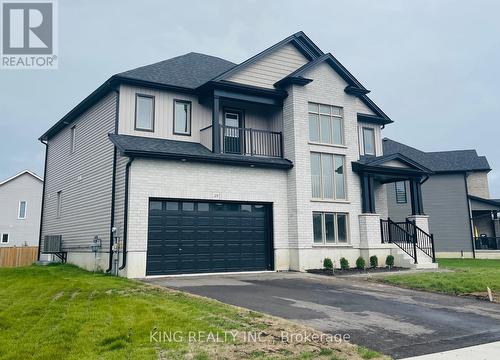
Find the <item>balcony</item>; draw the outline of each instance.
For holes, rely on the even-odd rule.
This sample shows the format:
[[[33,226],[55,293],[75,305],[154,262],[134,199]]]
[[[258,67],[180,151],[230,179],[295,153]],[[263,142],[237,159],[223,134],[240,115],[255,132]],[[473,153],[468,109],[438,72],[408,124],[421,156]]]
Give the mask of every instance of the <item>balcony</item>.
[[[220,145],[221,153],[249,156],[257,156],[266,157],[283,158],[283,144],[282,133],[273,131],[248,128],[243,128],[220,125]],[[213,126],[211,125],[200,130],[200,143],[211,151],[213,150]]]

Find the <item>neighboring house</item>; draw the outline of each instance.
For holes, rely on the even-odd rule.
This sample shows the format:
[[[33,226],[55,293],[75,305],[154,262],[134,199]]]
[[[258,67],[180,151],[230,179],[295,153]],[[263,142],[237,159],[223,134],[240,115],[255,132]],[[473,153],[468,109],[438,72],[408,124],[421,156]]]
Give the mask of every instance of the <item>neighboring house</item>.
[[[35,174],[26,170],[10,178],[0,182],[0,247],[38,246],[40,225],[40,217],[42,196],[43,180]]]
[[[466,150],[431,152],[424,152],[390,139],[383,139],[384,154],[400,153],[416,161],[430,169],[433,173],[422,185],[423,202],[425,209],[425,213],[429,215],[429,224],[430,230],[434,235],[436,251],[440,257],[493,257],[498,256],[496,250],[500,250],[500,228],[497,213],[500,209],[500,202],[490,199],[487,173],[491,170],[486,157],[478,155],[475,150]],[[408,183],[399,182],[387,186],[389,216],[394,219],[400,221],[406,217],[410,212]]]
[[[420,181],[429,173],[428,169],[402,156],[383,157],[381,128],[393,121],[365,95],[370,92],[329,53],[323,53],[304,33],[298,32],[238,65],[213,56],[191,53],[114,75],[40,137],[46,145],[46,172],[41,239],[60,241],[69,262],[91,269],[95,260],[102,269],[119,271],[120,275],[130,277],[187,273],[268,270],[302,270],[322,267],[324,258],[329,257],[338,265],[341,257],[346,257],[353,266],[357,257],[378,255],[382,264],[388,254],[393,254],[400,265],[415,266],[415,253],[419,253],[417,266],[433,266],[430,246],[402,250],[396,239],[382,244],[381,218],[387,218],[387,200],[384,183],[408,179],[412,185],[412,219],[425,231],[421,233],[426,240],[427,220],[421,204]],[[102,245],[95,258],[90,247],[96,236]]]

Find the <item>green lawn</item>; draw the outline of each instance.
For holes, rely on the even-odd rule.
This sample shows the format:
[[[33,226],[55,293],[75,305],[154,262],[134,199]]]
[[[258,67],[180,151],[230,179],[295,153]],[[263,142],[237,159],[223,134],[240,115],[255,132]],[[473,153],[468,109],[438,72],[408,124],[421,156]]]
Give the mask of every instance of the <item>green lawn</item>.
[[[279,335],[283,329],[291,333],[309,330],[300,325],[179,292],[165,290],[122,278],[90,273],[69,265],[36,266],[14,269],[0,269],[0,359],[137,359],[165,359],[186,358],[199,359],[224,358],[233,359],[244,358],[355,359],[380,357],[380,355],[350,344],[319,341],[312,341],[294,344],[280,341]],[[196,333],[199,342],[187,341],[191,331],[217,334],[221,335],[221,343],[206,340],[206,335]],[[265,334],[263,343],[257,344],[242,340],[241,335],[255,331]],[[183,337],[180,342],[162,340],[156,331],[165,334],[176,332]],[[225,339],[226,331],[238,331],[237,340]]]
[[[448,269],[454,272],[432,272],[416,274],[387,276],[377,280],[396,285],[413,288],[453,294],[458,295],[474,295],[482,297],[486,297],[487,292],[486,288],[490,287],[495,296],[496,301],[500,300],[500,260],[466,259],[438,259],[440,269]]]

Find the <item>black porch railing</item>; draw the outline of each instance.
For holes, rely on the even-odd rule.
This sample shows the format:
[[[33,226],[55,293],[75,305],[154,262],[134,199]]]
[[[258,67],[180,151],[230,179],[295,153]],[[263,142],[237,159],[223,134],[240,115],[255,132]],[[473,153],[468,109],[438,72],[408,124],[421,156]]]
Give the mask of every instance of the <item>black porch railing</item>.
[[[432,261],[435,262],[435,254],[433,234],[428,234],[417,226],[415,223],[407,219],[405,222],[394,222],[389,218],[386,220],[382,219],[380,220],[382,243],[392,243],[396,245],[409,255],[417,264],[417,248],[419,249],[427,255],[432,258]]]
[[[499,250],[500,248],[500,237],[495,237],[479,236],[481,237],[476,237],[474,238],[475,248],[477,250]]]
[[[282,133],[278,132],[248,128],[244,128],[232,127],[221,125],[221,150],[223,153],[256,156],[279,157],[283,157],[283,146]]]

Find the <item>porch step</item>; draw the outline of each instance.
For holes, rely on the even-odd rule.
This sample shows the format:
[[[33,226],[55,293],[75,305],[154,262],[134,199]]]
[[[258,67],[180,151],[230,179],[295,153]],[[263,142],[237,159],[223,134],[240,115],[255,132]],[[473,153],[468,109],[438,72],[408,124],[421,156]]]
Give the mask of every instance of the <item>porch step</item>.
[[[438,264],[432,262],[432,258],[419,249],[417,249],[417,264],[414,263],[414,259],[396,245],[392,243],[393,247],[391,250],[391,255],[393,255],[395,259],[395,265],[398,266],[413,269],[431,269],[438,268]]]

